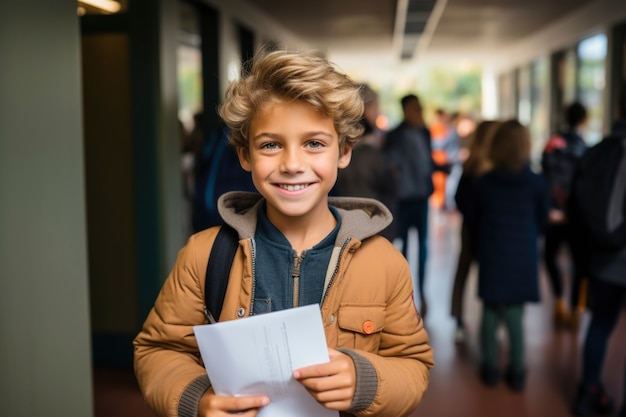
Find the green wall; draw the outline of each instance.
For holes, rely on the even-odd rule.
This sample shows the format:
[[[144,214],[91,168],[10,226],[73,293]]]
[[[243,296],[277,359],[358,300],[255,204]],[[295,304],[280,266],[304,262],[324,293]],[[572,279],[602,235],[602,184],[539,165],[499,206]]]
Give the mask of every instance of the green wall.
[[[93,414],[90,353],[85,194],[81,112],[79,39],[75,1],[26,0],[18,2],[4,2],[0,10],[0,265],[0,415],[16,417],[45,416],[85,417]]]

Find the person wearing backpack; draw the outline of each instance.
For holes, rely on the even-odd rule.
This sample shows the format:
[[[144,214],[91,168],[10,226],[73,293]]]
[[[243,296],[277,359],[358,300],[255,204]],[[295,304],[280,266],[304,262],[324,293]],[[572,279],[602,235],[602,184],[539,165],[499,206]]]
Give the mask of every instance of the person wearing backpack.
[[[362,135],[363,102],[357,86],[333,64],[316,54],[278,50],[256,55],[245,75],[230,84],[218,113],[229,127],[229,141],[235,148],[241,167],[250,173],[257,193],[234,191],[221,195],[217,205],[223,221],[237,231],[237,244],[219,314],[203,301],[213,285],[204,281],[220,227],[213,227],[194,234],[180,251],[175,264],[134,343],[134,370],[145,401],[157,415],[171,417],[207,417],[233,414],[254,417],[273,399],[265,395],[217,395],[205,370],[192,326],[209,323],[211,316],[222,322],[306,305],[319,304],[330,361],[293,370],[291,375],[320,405],[342,416],[410,416],[421,401],[428,385],[433,356],[424,323],[416,309],[409,263],[389,240],[378,234],[391,223],[391,212],[375,199],[351,197],[328,197],[339,171],[350,163],[352,150]]]
[[[576,330],[578,322],[578,303],[580,283],[582,279],[579,269],[573,260],[574,256],[571,245],[571,230],[570,225],[565,215],[568,195],[576,165],[587,149],[586,144],[582,136],[582,132],[588,121],[587,109],[580,102],[574,102],[565,109],[565,115],[566,128],[552,135],[549,139],[542,153],[541,163],[543,176],[546,180],[549,189],[551,202],[550,217],[550,222],[545,234],[543,258],[554,299],[554,322],[556,327],[570,327]],[[564,244],[568,245],[571,268],[571,293],[568,304],[564,296],[562,273],[558,264],[559,250]]]
[[[622,88],[618,107],[619,118],[612,126],[611,134],[586,152],[580,162],[573,180],[568,214],[577,231],[576,241],[584,242],[585,250],[582,264],[585,274],[590,278],[589,307],[591,311],[591,321],[585,337],[582,361],[582,376],[571,412],[578,416],[607,415],[613,413],[613,401],[606,393],[601,382],[601,378],[608,342],[619,318],[626,294],[626,83]],[[626,417],[626,396],[625,392],[620,413],[618,417]],[[624,385],[626,392],[626,374]]]

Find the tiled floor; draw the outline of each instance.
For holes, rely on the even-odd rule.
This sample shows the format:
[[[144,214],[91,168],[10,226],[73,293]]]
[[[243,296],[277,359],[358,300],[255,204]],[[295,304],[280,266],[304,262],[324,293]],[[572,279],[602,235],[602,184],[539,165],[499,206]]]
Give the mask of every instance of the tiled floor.
[[[157,417],[145,404],[139,390],[133,371],[130,369],[120,369],[98,368],[93,371],[94,385],[94,403],[95,417]]]
[[[412,417],[464,416],[553,417],[570,416],[568,409],[577,382],[580,366],[580,348],[589,317],[585,315],[578,332],[556,331],[551,326],[552,299],[548,290],[547,281],[542,275],[542,303],[528,306],[525,311],[526,358],[528,370],[527,387],[523,393],[513,393],[503,384],[491,389],[486,388],[478,381],[476,367],[478,359],[477,327],[479,322],[480,305],[475,296],[476,271],[472,271],[465,294],[466,314],[469,336],[467,343],[458,346],[453,342],[454,323],[449,314],[451,288],[458,250],[458,233],[460,221],[458,215],[433,212],[430,224],[430,248],[427,273],[426,294],[429,301],[429,311],[425,321],[435,353],[436,366],[431,373],[431,382],[424,400]],[[131,369],[94,369],[95,417],[155,417],[146,407],[139,393]],[[607,389],[620,405],[626,354],[626,311],[621,317],[610,343],[603,377]],[[415,256],[411,255],[408,261],[415,266]],[[416,236],[410,236],[410,245],[414,244]]]

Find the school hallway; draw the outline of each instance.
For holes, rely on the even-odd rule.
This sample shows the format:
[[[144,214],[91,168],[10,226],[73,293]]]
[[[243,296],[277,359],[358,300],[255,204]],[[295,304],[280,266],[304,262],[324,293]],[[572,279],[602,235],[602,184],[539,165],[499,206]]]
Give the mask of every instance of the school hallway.
[[[583,315],[578,332],[555,330],[552,325],[552,299],[544,269],[540,267],[542,303],[527,305],[524,313],[526,361],[527,369],[526,389],[521,393],[514,393],[502,382],[495,388],[485,388],[478,378],[477,365],[479,360],[478,333],[481,308],[476,296],[476,269],[472,269],[465,292],[465,314],[468,336],[466,344],[454,344],[455,321],[449,315],[450,301],[459,245],[460,216],[456,213],[443,213],[431,208],[430,224],[429,257],[427,264],[426,290],[428,313],[425,322],[435,354],[436,365],[431,372],[431,381],[423,402],[411,416],[441,416],[486,417],[506,415],[510,417],[551,417],[570,416],[569,407],[574,394],[579,376],[581,345],[589,319],[587,314]],[[95,417],[155,417],[144,404],[137,387],[132,370],[124,369],[94,369]],[[626,345],[626,312],[623,311],[609,344],[603,376],[604,387],[620,406],[622,398]],[[415,274],[416,268],[416,236],[414,232],[409,235],[409,261]],[[504,331],[500,333],[502,342],[507,339]],[[502,351],[504,360],[507,351]]]

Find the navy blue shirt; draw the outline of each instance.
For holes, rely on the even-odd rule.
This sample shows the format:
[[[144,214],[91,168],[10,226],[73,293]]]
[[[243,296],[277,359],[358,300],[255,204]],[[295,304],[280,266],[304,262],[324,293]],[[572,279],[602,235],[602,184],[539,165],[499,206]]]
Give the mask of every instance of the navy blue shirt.
[[[329,207],[337,222],[336,228],[320,242],[311,248],[303,251],[299,256],[285,236],[271,223],[267,217],[265,205],[261,205],[259,209],[257,227],[255,233],[256,252],[254,268],[255,279],[254,288],[252,314],[258,314],[286,309],[298,306],[321,303],[324,289],[324,283],[333,248],[341,223],[341,218],[335,208]]]

